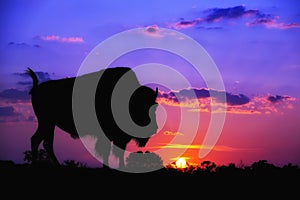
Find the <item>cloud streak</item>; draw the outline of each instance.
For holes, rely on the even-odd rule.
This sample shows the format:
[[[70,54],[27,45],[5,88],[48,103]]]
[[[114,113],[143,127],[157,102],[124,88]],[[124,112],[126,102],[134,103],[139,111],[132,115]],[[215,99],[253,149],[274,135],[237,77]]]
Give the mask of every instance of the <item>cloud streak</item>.
[[[170,144],[166,143],[165,145],[164,143],[157,146],[150,147],[150,148],[159,149],[165,148],[166,149],[193,149],[197,150],[204,149],[212,149],[213,151],[232,152],[240,151],[247,152],[256,152],[260,150],[261,149],[253,148],[237,148],[228,146],[220,145],[211,146],[195,144]]]

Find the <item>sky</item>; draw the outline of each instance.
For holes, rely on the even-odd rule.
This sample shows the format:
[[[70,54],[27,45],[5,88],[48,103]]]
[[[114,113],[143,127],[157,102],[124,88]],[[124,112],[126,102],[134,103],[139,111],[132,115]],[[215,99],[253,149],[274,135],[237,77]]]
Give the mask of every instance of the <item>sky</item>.
[[[0,2],[1,17],[0,58],[0,159],[23,163],[23,152],[30,149],[30,138],[35,131],[37,124],[28,93],[32,80],[24,73],[28,66],[36,71],[40,82],[76,76],[81,73],[103,69],[107,67],[126,66],[135,70],[141,83],[159,86],[157,118],[159,129],[142,150],[154,152],[161,156],[165,164],[171,163],[179,157],[185,157],[189,163],[198,164],[205,160],[210,160],[221,166],[231,163],[249,165],[258,160],[265,160],[279,166],[289,163],[300,165],[300,101],[300,44],[300,2],[296,0],[247,0],[243,1],[231,0],[225,1],[221,0],[149,1],[115,1],[62,1],[14,0]],[[54,149],[59,160],[73,159],[84,162],[91,166],[98,166],[99,162],[84,141],[89,139],[75,140],[58,128],[55,131]],[[146,46],[154,43],[163,48],[150,48]],[[134,143],[129,143],[128,150],[135,151]],[[124,53],[119,51],[130,47],[135,49]],[[94,67],[81,69],[91,62]],[[115,158],[111,156],[111,164],[117,164]],[[196,66],[191,60],[197,60],[200,67]],[[165,50],[172,47],[176,51],[170,52]],[[126,39],[126,34],[132,37]]]

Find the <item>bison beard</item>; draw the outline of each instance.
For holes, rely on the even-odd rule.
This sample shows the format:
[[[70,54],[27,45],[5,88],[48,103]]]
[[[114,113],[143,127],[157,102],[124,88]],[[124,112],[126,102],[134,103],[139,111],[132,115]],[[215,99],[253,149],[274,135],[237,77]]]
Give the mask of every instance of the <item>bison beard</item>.
[[[128,143],[133,139],[138,146],[142,147],[146,145],[149,139],[157,130],[157,126],[155,112],[157,106],[156,99],[158,93],[157,89],[155,91],[148,87],[140,85],[135,74],[130,68],[124,67],[115,67],[76,77],[56,80],[52,80],[38,84],[38,79],[35,73],[29,67],[27,71],[33,81],[33,85],[30,92],[33,108],[38,121],[38,126],[36,132],[31,138],[32,162],[36,163],[38,148],[42,141],[44,147],[54,164],[59,165],[59,162],[56,157],[53,150],[54,130],[56,126],[68,133],[75,139],[87,135],[91,135],[96,139],[95,150],[98,155],[102,157],[103,161],[103,167],[108,167],[108,158],[113,144],[113,152],[119,159],[119,168],[125,167],[124,160],[124,152]],[[98,83],[93,98],[87,100],[94,103],[94,111],[96,112],[97,124],[101,126],[102,131],[95,131],[89,121],[94,116],[84,113],[85,109],[90,109],[83,103],[78,105],[82,113],[77,114],[81,120],[74,122],[74,103],[72,103],[74,96],[73,90],[76,83],[81,83],[81,92],[78,98],[85,98],[84,92],[89,92],[91,81]],[[117,113],[125,109],[129,110],[130,117],[135,125],[142,127],[148,127],[141,133],[130,134],[117,124],[128,119],[123,117],[121,121],[115,120],[115,113],[112,109],[112,99],[116,87],[121,87],[121,89],[117,94],[117,99],[115,103],[117,109]],[[123,101],[126,95],[130,95],[130,99],[125,108]],[[77,124],[83,124],[79,129]]]

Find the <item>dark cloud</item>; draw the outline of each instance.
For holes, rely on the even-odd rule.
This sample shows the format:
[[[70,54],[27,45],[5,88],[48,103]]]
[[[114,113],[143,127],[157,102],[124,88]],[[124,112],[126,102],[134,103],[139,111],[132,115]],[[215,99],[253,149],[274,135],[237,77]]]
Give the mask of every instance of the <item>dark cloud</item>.
[[[242,94],[235,95],[233,94],[226,93],[226,100],[227,104],[232,105],[241,105],[246,104],[250,102],[250,98],[249,98],[246,96]]]
[[[223,19],[231,19],[240,18],[246,16],[254,16],[261,15],[259,11],[257,10],[248,10],[243,6],[234,6],[236,7],[222,8],[212,8],[205,11],[205,16],[201,18],[197,18],[193,20],[184,20],[182,17],[179,22],[175,23],[172,27],[176,29],[188,28],[196,26],[198,28],[201,23],[206,22],[210,23],[219,21]],[[213,28],[208,28],[208,30],[213,29],[221,29],[221,27],[211,27]],[[201,28],[204,26],[200,26]]]
[[[35,121],[36,119],[36,117],[31,115],[32,116],[29,116],[27,120],[30,121]]]
[[[277,96],[269,96],[268,99],[270,102],[275,103],[282,101],[282,100],[290,98],[291,97],[285,96],[275,95]]]
[[[175,93],[171,91],[166,93],[162,92],[159,92],[158,97],[159,98],[161,98],[169,100],[175,103],[179,103],[179,102],[178,98],[177,98]]]
[[[222,8],[216,8],[210,9],[208,10],[209,14],[208,15],[205,19],[205,21],[210,22],[219,21],[217,20],[228,18],[226,19],[239,18],[245,16],[257,15],[260,12],[257,10],[245,10],[247,9],[243,6],[234,6],[236,7]]]
[[[150,33],[154,33],[158,31],[156,27],[149,27],[145,30],[148,31]]]
[[[17,84],[20,85],[32,85],[32,81],[18,81]]]
[[[13,102],[20,101],[29,101],[30,97],[29,93],[28,92],[30,91],[24,91],[16,89],[7,89],[0,92],[0,97],[8,100]]]
[[[227,104],[230,105],[241,105],[246,104],[250,102],[250,98],[243,94],[234,94],[222,91],[210,90],[210,93],[212,97],[216,98],[217,101],[223,103],[226,101]],[[226,98],[223,97],[225,96]]]
[[[241,105],[246,104],[250,102],[250,98],[245,95],[241,94],[233,94],[222,91],[211,90],[204,88],[199,88],[201,89],[195,88],[191,88],[189,89],[185,89],[178,91],[172,91],[165,93],[161,93],[160,92],[159,97],[167,99],[176,103],[187,100],[191,100],[196,98],[198,99],[211,97],[215,98],[218,102],[224,103],[225,101],[229,105]]]
[[[7,106],[3,107],[0,107],[0,117],[8,117],[21,115],[19,113],[15,112],[14,108],[11,106]]]
[[[9,42],[8,45],[9,46],[24,47],[30,47],[39,48],[42,47],[38,44],[35,44],[31,45],[24,42],[17,43],[15,42]]]
[[[206,89],[185,89],[181,90],[177,93],[181,96],[188,97],[186,98],[191,98],[196,96],[198,98],[202,98],[209,97],[210,95],[209,91]]]
[[[9,42],[8,45],[11,46],[31,46],[29,45],[28,44],[24,42],[18,43],[13,42]]]
[[[50,75],[48,72],[36,71],[38,72],[35,72],[39,80],[39,82],[44,82],[50,80],[51,80]],[[31,85],[32,83],[30,76],[25,72],[23,73],[12,73],[15,75],[19,76],[23,78],[30,79],[30,81],[19,81],[18,84],[23,85]]]
[[[187,26],[192,25],[196,22],[195,20],[191,21],[189,21],[183,20],[185,21],[181,21],[180,20],[179,25],[183,26]]]
[[[2,91],[0,91],[0,98],[7,100],[11,102],[15,102],[20,101],[25,102],[30,100],[30,98],[29,91],[32,86],[32,81],[29,75],[25,72],[23,73],[13,73],[13,75],[18,76],[25,79],[28,79],[28,82],[27,80],[23,81],[18,81],[17,84],[19,85],[23,85],[28,86],[28,90],[12,89],[6,89]],[[43,82],[46,81],[51,80],[50,75],[48,72],[43,72],[39,71],[35,73],[38,76],[39,82]]]

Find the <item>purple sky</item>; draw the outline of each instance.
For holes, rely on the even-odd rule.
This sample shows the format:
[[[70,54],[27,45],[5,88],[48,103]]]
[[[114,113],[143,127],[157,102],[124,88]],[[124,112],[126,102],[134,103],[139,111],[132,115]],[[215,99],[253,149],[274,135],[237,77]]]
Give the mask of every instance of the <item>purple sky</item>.
[[[24,77],[24,71],[28,66],[38,72],[41,80],[57,79],[76,75],[81,64],[94,47],[111,36],[120,32],[134,28],[151,27],[153,32],[163,28],[167,28],[181,32],[192,38],[202,46],[212,58],[221,73],[227,93],[241,96],[228,96],[233,101],[232,105],[238,105],[237,101],[248,99],[252,99],[242,103],[248,109],[251,101],[258,107],[255,111],[268,110],[258,105],[272,105],[280,101],[293,101],[292,105],[288,102],[280,107],[271,107],[285,113],[281,109],[293,107],[295,112],[289,116],[293,126],[286,124],[290,130],[296,132],[288,139],[299,141],[300,127],[295,124],[295,116],[299,118],[299,112],[300,84],[300,2],[296,0],[270,0],[266,1],[256,0],[237,1],[209,0],[162,1],[157,0],[149,1],[96,1],[62,1],[14,0],[0,2],[1,15],[0,26],[1,30],[0,45],[0,129],[2,142],[0,158],[9,158],[5,152],[11,151],[9,133],[14,123],[30,123],[34,119],[27,92],[31,79]],[[193,76],[194,72],[187,62],[177,57],[158,51],[145,50],[141,52],[134,52],[123,58],[116,60],[114,64],[134,67],[145,63],[154,62],[170,66],[186,75],[193,87],[201,88],[206,86],[201,78]],[[14,152],[11,157],[19,160],[20,152]],[[263,104],[262,97],[269,97],[267,104]],[[27,130],[29,136],[32,129],[32,123]],[[283,126],[282,131],[288,129]],[[295,153],[295,157],[300,155]]]
[[[172,28],[190,36],[202,45],[208,52],[219,68],[228,90],[233,90],[251,95],[268,92],[282,94],[298,95],[298,84],[295,84],[299,78],[299,14],[298,1],[263,1],[216,1],[179,1],[153,1],[149,3],[142,1],[109,1],[102,3],[98,1],[92,1],[88,4],[83,1],[50,1],[46,2],[34,1],[8,1],[1,3],[1,18],[2,36],[0,40],[1,44],[1,71],[8,79],[2,79],[1,88],[14,87],[14,80],[11,74],[17,72],[23,72],[24,68],[28,67],[54,74],[53,78],[75,75],[81,63],[85,57],[96,45],[114,34],[128,29],[156,25],[160,27]]]

